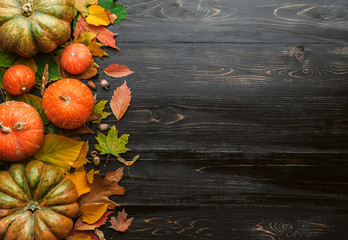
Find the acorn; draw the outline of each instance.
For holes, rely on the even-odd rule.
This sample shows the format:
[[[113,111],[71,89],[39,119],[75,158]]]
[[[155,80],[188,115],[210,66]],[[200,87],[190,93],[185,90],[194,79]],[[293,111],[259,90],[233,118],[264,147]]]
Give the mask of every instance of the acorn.
[[[100,158],[97,156],[96,155],[93,159],[93,163],[95,166],[99,166],[100,162]]]
[[[103,78],[100,82],[101,87],[106,90],[109,90],[109,87],[110,85],[108,81],[104,79]]]
[[[87,83],[88,86],[93,90],[97,90],[97,88],[96,84],[92,81],[89,80]]]
[[[111,129],[111,126],[109,124],[101,123],[103,124],[99,124],[97,128],[99,131],[104,132],[102,131],[107,131]]]
[[[97,151],[93,150],[95,151],[92,151],[90,155],[92,156],[90,157],[94,157],[93,158],[97,156]]]

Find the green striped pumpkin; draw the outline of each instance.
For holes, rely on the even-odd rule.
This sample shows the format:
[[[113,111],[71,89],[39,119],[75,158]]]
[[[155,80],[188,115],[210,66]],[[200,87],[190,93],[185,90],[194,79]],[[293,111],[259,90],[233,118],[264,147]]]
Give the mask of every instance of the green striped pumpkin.
[[[72,20],[74,11],[74,0],[8,0],[4,1],[0,1],[0,43],[3,48],[9,51],[14,52],[24,57],[30,57],[34,55],[39,51],[44,52],[50,52],[56,49],[58,45],[64,43],[70,36],[71,32],[71,28],[70,24]]]

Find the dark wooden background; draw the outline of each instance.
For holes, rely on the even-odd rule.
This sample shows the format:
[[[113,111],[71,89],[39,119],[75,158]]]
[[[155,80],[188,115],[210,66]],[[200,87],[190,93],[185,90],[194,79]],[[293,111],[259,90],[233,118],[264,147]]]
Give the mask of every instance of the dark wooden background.
[[[112,81],[112,88],[117,88],[126,78],[133,97],[130,108],[118,127],[120,133],[130,133],[129,147],[133,150],[124,156],[129,160],[138,153],[140,158],[131,169],[132,179],[127,174],[120,184],[128,190],[126,196],[112,198],[122,205],[134,220],[129,232],[115,235],[111,229],[103,228],[107,239],[172,240],[192,239],[275,240],[348,240],[348,197],[347,193],[348,175],[348,1],[344,0],[184,0],[118,0],[127,6],[128,18],[110,29],[119,33],[117,41],[121,51],[107,50],[110,56],[98,62],[102,68],[112,63],[125,64],[136,72],[123,79],[111,79],[100,72],[98,79],[105,78]],[[98,99],[111,99],[112,92],[98,89]],[[121,165],[114,157],[108,166],[115,169]],[[110,117],[105,122],[116,125],[115,117]],[[96,141],[88,137],[91,144]]]
[[[100,71],[95,80],[106,79],[111,82],[111,89],[118,87],[126,80],[133,93],[131,106],[119,125],[113,115],[103,122],[118,126],[119,134],[130,133],[129,146],[132,150],[122,156],[128,160],[140,153],[140,159],[129,169],[133,179],[126,173],[120,184],[128,190],[125,196],[111,198],[123,207],[134,220],[130,230],[125,233],[117,233],[103,226],[106,239],[143,240],[231,240],[348,240],[348,193],[348,0],[118,0],[120,4],[128,5],[127,11],[130,16],[119,25],[112,26],[111,30],[119,33],[117,40],[120,51],[107,48],[109,56],[97,63],[103,68],[114,62],[128,66],[136,73],[121,79],[112,79]],[[103,90],[98,86],[98,100],[111,99],[113,91]],[[100,167],[104,174],[108,168],[114,169],[123,166],[112,156],[107,168]],[[92,146],[97,143],[93,135],[83,137]]]

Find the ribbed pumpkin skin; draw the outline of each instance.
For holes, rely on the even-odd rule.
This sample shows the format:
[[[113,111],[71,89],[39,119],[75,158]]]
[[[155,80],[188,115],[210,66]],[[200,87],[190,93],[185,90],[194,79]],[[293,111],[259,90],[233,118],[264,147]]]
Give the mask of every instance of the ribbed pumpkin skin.
[[[30,91],[30,89],[34,86],[35,82],[35,74],[33,70],[29,67],[25,65],[21,65],[19,64],[11,67],[6,70],[5,73],[3,77],[3,84],[5,89],[9,94],[14,95],[20,95],[25,93],[26,92]]]
[[[11,101],[0,104],[0,160],[15,162],[24,160],[34,155],[38,150],[43,142],[44,136],[44,128],[42,120],[39,114],[33,107],[26,103],[22,102]],[[5,132],[9,130],[9,133]]]
[[[78,80],[74,79],[62,79],[49,86],[46,90],[42,100],[43,108],[46,115],[51,122],[57,126],[66,129],[74,129],[80,127],[85,124],[88,120],[93,110],[94,104],[93,94],[89,88],[82,82]]]
[[[39,51],[44,52],[51,52],[59,45],[65,42],[70,37],[71,31],[70,24],[73,18],[74,0],[7,0],[5,1],[0,1],[0,43],[3,48],[9,51],[15,52],[21,56],[26,57],[30,57],[34,55]],[[25,16],[22,7],[30,1],[31,3],[31,9],[32,13]]]
[[[87,70],[90,65],[91,65],[92,59],[92,55],[90,51],[84,44],[78,43],[74,43],[65,48],[61,56],[61,63],[63,68],[67,71],[72,74],[80,74]]]
[[[78,194],[74,184],[70,179],[65,179],[62,171],[53,166],[45,165],[40,161],[33,160],[26,165],[17,163],[10,166],[9,171],[0,171],[0,239],[11,240],[17,240],[21,239],[30,240],[40,240],[38,239],[53,240],[62,239],[68,235],[72,229],[73,223],[71,218],[75,217],[78,211],[78,206],[77,202]]]

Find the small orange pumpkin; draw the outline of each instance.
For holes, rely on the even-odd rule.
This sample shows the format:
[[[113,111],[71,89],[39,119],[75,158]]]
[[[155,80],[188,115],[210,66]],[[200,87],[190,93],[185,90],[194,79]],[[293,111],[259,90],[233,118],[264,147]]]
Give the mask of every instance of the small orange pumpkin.
[[[74,129],[80,127],[85,124],[88,120],[92,112],[94,105],[93,93],[91,91],[84,83],[78,80],[69,78],[67,79],[62,79],[54,83],[47,88],[43,97],[42,102],[44,111],[49,120],[54,124],[59,127],[66,129]]]
[[[22,102],[11,101],[0,104],[0,160],[12,162],[16,162],[24,160],[34,155],[38,150],[43,142],[44,136],[44,128],[42,120],[39,114],[33,107],[26,103]]]
[[[74,43],[65,48],[61,56],[61,63],[63,68],[68,72],[72,74],[80,74],[87,70],[87,68],[91,65],[92,59],[92,55],[88,48],[83,44],[79,43]]]
[[[33,70],[29,67],[25,65],[18,64],[11,67],[5,71],[3,78],[3,84],[5,89],[9,94],[14,95],[19,95],[23,94],[31,89],[35,83],[35,74]]]

